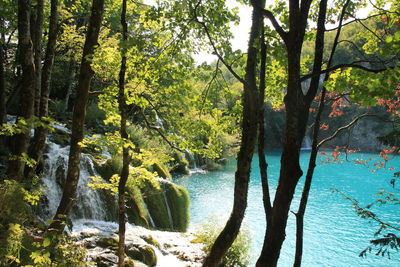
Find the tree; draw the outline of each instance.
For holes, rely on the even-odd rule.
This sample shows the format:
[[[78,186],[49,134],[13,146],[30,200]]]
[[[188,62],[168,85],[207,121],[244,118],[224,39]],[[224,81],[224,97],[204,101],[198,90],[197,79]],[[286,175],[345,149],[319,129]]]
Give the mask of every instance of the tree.
[[[58,232],[62,232],[65,226],[65,222],[72,208],[76,194],[80,171],[81,143],[83,139],[84,123],[86,112],[86,106],[89,94],[90,83],[94,73],[91,66],[92,57],[97,44],[102,18],[104,7],[104,0],[93,0],[90,19],[85,42],[80,69],[80,73],[78,82],[77,91],[78,97],[75,101],[73,116],[71,141],[67,176],[64,188],[62,198],[52,223],[50,224],[49,228],[57,231]]]
[[[119,85],[118,83],[119,91],[118,96],[119,110],[121,119],[120,124],[120,133],[122,140],[123,147],[122,150],[122,168],[119,181],[118,188],[119,224],[118,260],[118,266],[123,267],[124,265],[125,243],[125,226],[126,222],[125,217],[125,188],[129,173],[129,147],[128,143],[124,144],[128,139],[128,134],[126,129],[127,119],[127,113],[128,107],[126,103],[125,92],[125,85],[126,63],[127,58],[126,54],[127,36],[127,32],[128,28],[126,20],[126,15],[127,5],[126,0],[122,0],[121,20],[122,30],[121,64],[119,76]]]
[[[10,161],[7,173],[9,177],[18,180],[22,180],[25,164],[23,159],[27,152],[30,138],[31,121],[34,114],[34,88],[32,82],[35,78],[35,68],[33,60],[33,51],[30,30],[31,27],[30,22],[30,8],[31,0],[18,0],[18,41],[19,61],[22,69],[21,86],[21,98],[18,116],[18,122],[26,126],[23,132],[14,136],[12,149],[13,157]]]
[[[48,105],[49,99],[50,85],[52,70],[54,62],[55,50],[57,37],[58,11],[58,0],[51,0],[51,8],[49,24],[48,42],[47,43],[43,66],[40,70],[41,78],[39,79],[41,88],[40,91],[38,115],[40,120],[44,120],[43,123],[46,123],[46,118],[48,115]],[[39,127],[35,130],[35,134],[31,145],[29,149],[29,156],[37,162],[41,160],[45,146],[45,141],[47,133],[46,127]],[[32,175],[37,165],[33,166],[35,167],[29,168],[25,171],[25,175],[29,177]],[[40,62],[42,60],[36,60]]]
[[[247,204],[248,184],[249,183],[250,169],[257,134],[258,116],[258,88],[256,78],[256,69],[258,61],[258,52],[257,48],[259,44],[263,21],[262,13],[259,8],[253,7],[252,23],[249,41],[247,59],[245,73],[243,99],[242,137],[237,162],[237,169],[235,175],[234,204],[231,214],[223,230],[217,238],[205,260],[203,266],[218,266],[222,258],[235,239],[239,231]],[[256,6],[263,7],[265,2],[261,0],[254,3]]]

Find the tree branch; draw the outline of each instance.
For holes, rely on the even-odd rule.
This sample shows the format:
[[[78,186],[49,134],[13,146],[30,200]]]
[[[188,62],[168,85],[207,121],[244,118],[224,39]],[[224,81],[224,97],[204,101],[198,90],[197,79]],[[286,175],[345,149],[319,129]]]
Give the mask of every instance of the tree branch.
[[[320,73],[311,73],[303,76],[300,80],[300,81],[304,81],[310,78],[321,74],[328,73],[334,71],[338,69],[347,68],[355,68],[374,73],[379,73],[390,69],[394,69],[395,67],[399,67],[400,65],[391,66],[378,69],[374,69],[370,68],[360,65],[356,64],[357,63],[366,62],[364,61],[354,61],[356,62],[339,64],[336,65],[321,71]]]
[[[318,143],[317,148],[319,148],[324,144],[329,141],[335,138],[338,134],[347,129],[351,127],[361,119],[366,117],[370,117],[377,116],[376,114],[367,113],[361,114],[363,115],[358,116],[349,123],[346,125],[339,128],[330,136],[322,140]]]
[[[263,16],[269,19],[273,26],[280,36],[285,43],[286,45],[287,41],[288,37],[287,38],[288,33],[281,27],[279,23],[276,19],[272,12],[268,10],[255,5],[253,6],[255,7],[262,12]]]
[[[214,51],[214,53],[218,58],[226,67],[232,74],[233,76],[243,84],[245,84],[245,80],[239,75],[234,71],[231,65],[227,63],[218,51],[209,31],[207,26],[205,23],[205,22],[199,20],[197,14],[197,9],[201,3],[201,0],[199,0],[195,7],[194,8],[194,20],[201,25],[205,32]]]
[[[155,126],[150,124],[146,117],[142,109],[141,112],[141,113],[144,120],[146,124],[149,129],[154,130],[161,136],[170,147],[179,151],[183,153],[185,152],[185,151],[176,146],[176,145],[169,140],[168,139],[162,132],[159,127]]]

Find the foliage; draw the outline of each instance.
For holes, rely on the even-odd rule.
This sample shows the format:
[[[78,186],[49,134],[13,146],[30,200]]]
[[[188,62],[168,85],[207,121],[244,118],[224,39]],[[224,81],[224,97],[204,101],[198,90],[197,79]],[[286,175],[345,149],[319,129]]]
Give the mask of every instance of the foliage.
[[[250,233],[248,229],[242,229],[236,239],[228,250],[221,262],[222,266],[230,267],[237,266],[244,267],[249,266],[250,260],[250,256],[249,251],[251,242]],[[195,233],[196,239],[191,242],[202,243],[205,245],[203,249],[206,253],[208,253],[215,240],[222,229],[222,225],[215,220],[217,219],[214,219],[206,221],[208,222],[199,225]]]
[[[369,252],[370,254],[373,250],[373,247],[377,247],[376,255],[386,256],[390,259],[391,252],[398,252],[400,245],[400,239],[396,233],[400,231],[397,223],[389,222],[382,220],[378,215],[377,211],[373,211],[373,206],[378,205],[383,205],[387,204],[398,205],[400,204],[400,200],[398,199],[397,194],[385,191],[381,191],[377,193],[378,199],[368,205],[362,206],[357,199],[350,198],[346,194],[341,192],[336,189],[332,189],[331,191],[340,193],[343,197],[351,202],[354,209],[357,215],[364,219],[377,223],[379,226],[378,230],[375,232],[375,236],[384,235],[380,238],[374,239],[370,241],[371,245],[367,247],[367,248],[360,252],[359,257],[366,257]]]
[[[38,222],[32,212],[33,207],[38,203],[39,198],[42,193],[35,181],[31,184],[28,191],[28,185],[19,183],[13,180],[4,180],[0,185],[0,262],[6,266],[22,265],[25,266],[50,266],[54,264],[58,266],[86,266],[85,255],[85,251],[81,246],[76,244],[69,237],[53,235],[51,233],[45,234],[42,229],[43,225]]]

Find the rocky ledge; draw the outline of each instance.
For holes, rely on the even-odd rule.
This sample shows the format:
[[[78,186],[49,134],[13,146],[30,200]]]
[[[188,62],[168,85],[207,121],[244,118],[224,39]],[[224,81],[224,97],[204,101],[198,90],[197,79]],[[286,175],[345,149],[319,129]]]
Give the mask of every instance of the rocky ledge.
[[[126,266],[134,266],[183,267],[189,266],[192,267],[200,266],[205,256],[204,252],[202,251],[203,245],[195,242],[196,238],[192,233],[187,233],[171,232],[151,230],[138,226],[127,224],[126,239],[126,253],[127,257]],[[90,266],[116,266],[118,259],[115,252],[118,244],[118,226],[116,223],[92,220],[77,220],[74,224],[71,234],[79,243],[87,249],[87,259],[90,263]]]

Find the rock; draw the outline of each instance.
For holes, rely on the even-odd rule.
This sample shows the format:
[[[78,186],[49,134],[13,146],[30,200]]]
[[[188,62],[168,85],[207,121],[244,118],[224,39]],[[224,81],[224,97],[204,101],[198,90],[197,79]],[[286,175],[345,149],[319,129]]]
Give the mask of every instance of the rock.
[[[160,245],[158,241],[151,235],[143,235],[139,237],[143,239],[143,240],[149,244],[154,246],[160,249],[161,246]]]
[[[102,253],[104,254],[97,255],[95,259],[95,261],[98,267],[107,267],[116,266],[116,265],[118,262],[118,258],[115,254],[111,253]]]
[[[116,238],[110,237],[101,237],[100,239],[96,241],[96,244],[100,247],[104,248],[117,249],[118,245],[118,240]]]
[[[172,164],[173,166],[171,172],[178,174],[189,174],[189,163],[186,159],[184,153],[178,152],[174,152],[172,156],[174,160],[173,160]]]
[[[189,210],[190,200],[188,191],[184,187],[171,183],[164,183],[164,188],[168,203],[172,218],[173,222],[173,230],[184,232],[187,228],[189,224]]]
[[[170,180],[172,179],[172,177],[167,168],[161,164],[157,162],[152,165],[153,169],[157,174],[159,177]]]
[[[127,256],[135,260],[138,260],[144,263],[149,266],[156,266],[157,262],[157,258],[156,254],[154,250],[151,246],[139,244],[130,243],[126,245],[126,251]]]
[[[126,189],[126,193],[125,195],[127,208],[126,211],[128,217],[128,221],[140,226],[147,227],[149,227],[149,223],[147,219],[148,215],[147,209],[146,209],[141,191],[140,190],[134,183],[128,183]]]

